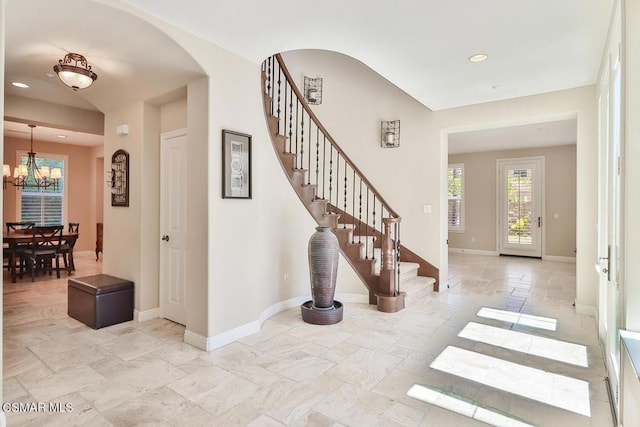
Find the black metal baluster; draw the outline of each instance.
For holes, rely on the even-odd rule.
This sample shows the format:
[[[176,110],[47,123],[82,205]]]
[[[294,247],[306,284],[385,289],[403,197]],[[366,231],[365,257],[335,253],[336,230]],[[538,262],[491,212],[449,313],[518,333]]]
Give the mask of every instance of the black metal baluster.
[[[267,95],[272,98],[271,99],[271,109],[269,113],[272,114],[273,112],[273,99],[271,91],[271,77],[272,79],[271,69],[273,60],[273,56],[267,60],[268,65],[267,66]]]
[[[347,161],[345,158],[345,162],[344,183],[344,207],[343,212],[344,210],[343,228],[347,229],[346,228],[346,224],[347,218],[346,220],[347,210],[347,175],[348,177],[347,170]]]
[[[362,216],[362,178],[360,178],[359,200],[359,211],[358,232],[358,236],[359,238],[358,243],[361,244],[361,240],[362,222],[361,220]]]
[[[395,226],[396,232],[396,249],[395,253],[396,255],[395,264],[396,272],[395,291],[395,295],[399,295],[400,270],[400,224],[396,222]]]
[[[288,89],[287,91],[288,86],[287,82],[285,79],[284,96],[284,120],[279,120],[278,127],[278,134],[286,136],[286,121],[287,117],[288,97]],[[286,151],[286,142],[285,140],[284,147],[285,153]]]
[[[301,117],[301,125],[300,123],[301,136],[300,141],[301,139],[300,151],[299,155],[300,161],[300,169],[304,169],[304,126],[305,112],[304,108],[302,108]]]
[[[384,237],[384,226],[383,219],[385,218],[384,214],[385,208],[381,201],[380,216],[381,219],[380,224],[380,234],[384,242],[385,235]]]
[[[308,179],[307,182],[308,185],[311,184],[311,155],[312,129],[312,125],[313,121],[309,119],[309,127],[308,156],[308,165],[309,171],[307,174]]]
[[[279,66],[278,71],[277,92],[277,114],[278,120],[280,120],[281,106],[280,107],[281,101],[281,69]]]
[[[328,206],[332,205],[331,204],[332,198],[332,184],[333,174],[332,176],[333,170],[333,144],[331,144],[330,147],[330,151],[329,172],[329,202]]]
[[[368,187],[367,186],[366,193],[366,206],[365,227],[365,259],[369,259],[368,256],[368,245],[369,241],[368,236],[369,238],[368,232],[369,228],[368,224],[369,210],[369,194],[370,192]]]
[[[288,126],[289,124],[288,140],[289,148],[287,152],[291,153],[292,149],[292,142],[293,128],[292,130],[293,122],[293,89],[294,88],[290,87],[289,106],[289,113]]]
[[[355,169],[353,170],[352,189],[352,217],[353,221],[352,238],[352,244],[355,243],[354,237],[355,231]]]
[[[336,172],[336,201],[335,206],[338,210],[339,208],[339,193],[340,173],[340,156],[339,152],[336,152],[336,165],[337,163]]]
[[[299,132],[298,128],[299,124],[299,107],[300,103],[297,99],[296,106],[296,116],[295,133],[296,137],[295,138],[295,153],[296,155],[294,161],[294,169],[296,169],[298,165],[298,138]]]
[[[323,174],[322,189],[322,199],[325,199],[325,193],[326,173],[326,135],[323,135],[324,140],[323,143],[323,166],[322,170]]]
[[[317,129],[316,142],[316,171],[315,169],[316,174],[315,179],[315,183],[318,187],[316,189],[316,198],[318,198],[319,194],[319,183],[318,179],[319,173],[319,129]]]
[[[372,235],[374,238],[374,243],[375,243],[375,235],[376,227],[375,229],[376,221],[376,213],[375,209],[376,201],[376,196],[374,192],[373,197],[373,209],[372,214],[373,218],[372,227]],[[375,248],[373,254],[374,252],[373,259],[375,259]],[[374,249],[375,247],[375,244],[372,245]]]

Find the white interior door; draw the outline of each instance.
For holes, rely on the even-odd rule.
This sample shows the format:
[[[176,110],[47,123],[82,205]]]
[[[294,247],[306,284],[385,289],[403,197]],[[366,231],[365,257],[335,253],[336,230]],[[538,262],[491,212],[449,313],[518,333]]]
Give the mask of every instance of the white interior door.
[[[542,239],[543,221],[542,214],[544,163],[543,158],[523,158],[498,160],[499,180],[499,238],[500,254],[536,257],[542,257]]]
[[[619,410],[620,348],[619,332],[622,327],[620,292],[622,272],[621,268],[622,226],[622,182],[621,178],[622,116],[621,88],[622,82],[619,42],[619,21],[616,20],[612,39],[618,38],[609,49],[610,54],[603,74],[599,104],[600,144],[599,157],[599,187],[598,252],[599,257],[596,267],[600,274],[600,291],[599,330],[604,352],[610,389],[616,411]]]
[[[160,278],[161,308],[164,317],[171,320],[184,325],[186,321],[186,255],[185,251],[187,170],[186,154],[187,142],[186,130],[161,134],[161,178],[160,217],[162,237],[160,251]]]

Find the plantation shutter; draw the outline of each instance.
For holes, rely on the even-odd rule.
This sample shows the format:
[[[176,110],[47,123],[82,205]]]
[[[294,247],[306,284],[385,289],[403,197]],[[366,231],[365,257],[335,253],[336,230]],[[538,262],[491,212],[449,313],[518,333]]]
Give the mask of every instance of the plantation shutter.
[[[27,187],[21,190],[21,221],[30,221],[34,222],[38,225],[59,225],[64,223],[64,179],[62,177],[56,190],[51,187],[44,189],[39,189],[28,185],[34,183],[32,179],[27,181]],[[45,165],[51,167],[60,167],[64,178],[65,177],[64,160],[59,159],[40,158],[36,158],[37,167]],[[27,157],[22,157],[23,164],[27,163]]]

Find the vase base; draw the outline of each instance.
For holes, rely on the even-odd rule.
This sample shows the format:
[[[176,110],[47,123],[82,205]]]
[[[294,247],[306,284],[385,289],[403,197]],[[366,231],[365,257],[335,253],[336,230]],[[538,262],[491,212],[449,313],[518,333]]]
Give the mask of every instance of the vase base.
[[[377,301],[378,311],[384,312],[391,313],[397,312],[405,308],[405,292],[401,292],[396,296],[386,296],[388,295],[377,294]]]
[[[334,301],[333,307],[326,309],[313,308],[313,301],[308,301],[301,305],[301,310],[303,321],[307,323],[319,325],[330,325],[338,323],[343,319],[343,304],[338,301]]]

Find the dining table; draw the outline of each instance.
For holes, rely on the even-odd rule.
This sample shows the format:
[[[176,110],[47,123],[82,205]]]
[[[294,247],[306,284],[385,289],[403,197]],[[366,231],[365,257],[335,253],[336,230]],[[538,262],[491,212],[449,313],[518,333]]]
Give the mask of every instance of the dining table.
[[[32,230],[27,229],[23,230],[20,229],[8,232],[5,230],[3,234],[3,244],[8,248],[10,253],[9,262],[9,267],[12,283],[16,283],[17,278],[16,265],[16,250],[19,245],[32,243],[34,238]],[[79,235],[78,233],[63,231],[62,238],[62,242],[68,244],[69,248],[69,265],[73,267],[73,247]],[[42,241],[43,237],[36,236],[36,241]]]

